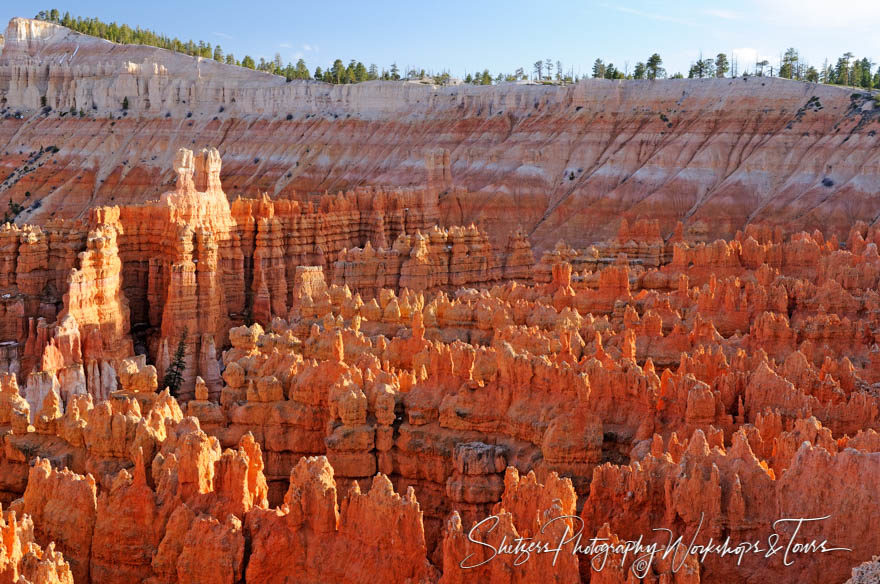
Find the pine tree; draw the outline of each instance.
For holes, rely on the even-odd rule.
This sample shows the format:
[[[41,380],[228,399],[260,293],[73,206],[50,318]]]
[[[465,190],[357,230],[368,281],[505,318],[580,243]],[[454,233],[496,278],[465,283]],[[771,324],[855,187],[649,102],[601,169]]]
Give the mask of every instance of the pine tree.
[[[183,379],[183,375],[186,365],[185,361],[187,328],[184,328],[173,359],[166,370],[162,383],[163,387],[168,388],[171,395],[177,397]]]
[[[756,70],[755,68],[756,73],[755,74],[759,76],[763,76],[764,72],[764,68],[769,65],[769,61],[765,59],[760,61],[756,62]]]
[[[702,69],[705,77],[710,78],[715,76],[715,64],[714,60],[710,58],[703,59]]]
[[[782,58],[778,73],[779,77],[790,79],[798,79],[799,54],[795,48],[788,48],[785,52]]]
[[[666,73],[664,68],[660,67],[663,63],[662,59],[658,53],[654,53],[649,58],[646,64],[646,72],[648,79],[654,80],[655,79],[664,77]]]
[[[637,62],[633,74],[633,79],[644,79],[646,74],[646,65],[642,62]]]
[[[727,55],[723,53],[719,53],[715,59],[715,75],[719,78],[723,78],[727,73],[730,69],[729,61],[728,60]]]
[[[871,68],[872,64],[867,58],[863,58],[860,63],[860,69],[861,73],[858,81],[863,88],[870,89],[874,87],[873,80],[871,73]]]
[[[837,64],[834,68],[833,73],[833,83],[841,85],[850,85],[850,61],[853,57],[852,52],[848,52],[839,58]]]
[[[358,61],[354,67],[354,82],[362,82],[368,80],[369,76],[367,69],[362,62]]]
[[[333,64],[329,72],[331,76],[331,82],[336,84],[340,84],[346,82],[346,69],[341,59],[336,59]]]

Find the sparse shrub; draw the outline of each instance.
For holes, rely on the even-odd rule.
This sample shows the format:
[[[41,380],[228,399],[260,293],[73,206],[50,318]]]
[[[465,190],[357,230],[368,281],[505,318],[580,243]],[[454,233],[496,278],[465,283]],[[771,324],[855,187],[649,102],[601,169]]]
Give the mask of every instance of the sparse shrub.
[[[25,209],[22,205],[10,199],[8,205],[9,210],[4,213],[3,223],[10,223]]]

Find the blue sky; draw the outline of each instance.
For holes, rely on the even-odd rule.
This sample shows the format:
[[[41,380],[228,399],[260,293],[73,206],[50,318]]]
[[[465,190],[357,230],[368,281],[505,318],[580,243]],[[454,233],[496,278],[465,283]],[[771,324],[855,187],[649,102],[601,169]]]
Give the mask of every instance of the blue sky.
[[[40,9],[57,8],[63,12],[146,27],[169,35],[220,44],[225,52],[269,59],[278,51],[285,62],[303,57],[311,70],[340,58],[346,63],[352,58],[386,67],[395,61],[402,70],[409,65],[436,71],[449,70],[455,77],[487,67],[493,72],[513,72],[518,66],[530,71],[536,59],[561,60],[564,70],[586,73],[597,57],[631,71],[635,63],[659,51],[669,72],[685,72],[698,55],[713,56],[719,52],[738,55],[741,69],[758,57],[775,64],[784,50],[792,45],[817,69],[827,57],[832,64],[846,50],[880,64],[880,2],[860,0],[839,3],[822,0],[744,0],[720,3],[691,1],[667,2],[648,0],[620,3],[608,1],[498,1],[450,0],[443,2],[325,0],[321,2],[242,0],[121,2],[117,0],[53,0],[44,7],[25,0],[3,0],[0,11],[3,22],[14,16],[32,16]]]

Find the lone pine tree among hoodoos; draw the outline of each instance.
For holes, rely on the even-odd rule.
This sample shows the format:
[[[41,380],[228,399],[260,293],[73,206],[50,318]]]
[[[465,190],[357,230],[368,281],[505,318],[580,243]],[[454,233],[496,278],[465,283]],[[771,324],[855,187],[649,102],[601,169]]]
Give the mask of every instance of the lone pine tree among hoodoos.
[[[172,396],[178,396],[181,384],[183,380],[183,372],[186,365],[185,359],[186,355],[187,328],[183,328],[174,356],[163,377],[162,386],[169,390]]]

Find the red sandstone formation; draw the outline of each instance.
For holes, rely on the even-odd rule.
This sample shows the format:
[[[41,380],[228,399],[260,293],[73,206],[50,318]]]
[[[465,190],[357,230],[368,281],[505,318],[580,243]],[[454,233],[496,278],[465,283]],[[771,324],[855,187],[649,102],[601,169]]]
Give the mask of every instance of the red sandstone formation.
[[[223,582],[627,582],[710,583],[866,581],[876,569],[880,426],[880,229],[855,219],[876,217],[870,137],[861,124],[874,112],[835,88],[742,80],[583,84],[572,87],[436,88],[389,84],[330,87],[273,78],[147,47],[116,47],[129,61],[105,60],[109,45],[46,23],[15,19],[0,57],[0,106],[27,115],[0,120],[0,136],[16,135],[24,146],[53,133],[59,147],[28,155],[34,170],[0,185],[0,203],[29,189],[42,202],[0,231],[0,503],[0,582]],[[698,544],[795,538],[793,524],[773,525],[778,518],[827,517],[798,531],[797,542],[814,539],[849,550],[781,556],[658,555],[649,562],[613,551],[604,562],[566,542],[558,554],[495,553],[515,541],[598,541],[618,548],[644,535],[648,544],[667,532]],[[235,145],[223,166],[217,149],[172,151],[178,118],[191,119],[186,138]],[[808,168],[824,168],[835,123],[848,132],[847,144],[836,144],[832,186]],[[183,339],[183,382],[174,397],[161,383]],[[99,119],[127,96],[132,107],[113,127]],[[788,136],[809,130],[797,167]],[[780,170],[772,193],[761,178],[769,165]],[[400,132],[400,112],[419,113],[408,132]],[[24,164],[24,151],[4,156],[0,168]],[[795,113],[812,96],[826,105]],[[245,131],[237,116],[258,112]],[[43,96],[54,111],[34,111]]]
[[[34,412],[52,388],[65,398],[85,392],[104,400],[117,388],[116,375],[120,360],[132,353],[132,329],[155,361],[160,379],[185,332],[187,352],[182,396],[192,396],[196,376],[201,376],[215,400],[220,392],[219,350],[226,344],[228,326],[252,318],[265,323],[292,310],[297,268],[305,263],[329,270],[336,259],[365,240],[385,241],[430,226],[437,220],[436,197],[425,191],[361,191],[324,198],[317,204],[294,201],[236,200],[230,208],[219,181],[220,161],[216,150],[204,150],[195,157],[189,150],[180,150],[175,163],[178,179],[176,188],[163,194],[158,202],[140,206],[96,208],[91,215],[85,248],[71,264],[75,271],[63,282],[45,269],[57,254],[52,242],[78,241],[67,224],[24,230],[5,228],[10,236],[29,242],[10,251],[18,257],[7,278],[7,338],[25,346],[22,350],[6,349],[7,370],[28,374],[35,366],[42,375],[30,375],[26,395]],[[443,259],[449,267],[441,279],[431,280],[425,270],[409,270],[408,285],[425,288],[499,280],[503,273],[484,235],[475,230],[452,230],[453,253]],[[386,285],[385,280],[373,278],[364,291]],[[38,303],[39,299],[52,298],[55,304]],[[398,286],[399,271],[394,274],[393,286]]]
[[[570,481],[562,479],[552,472],[546,484],[539,483],[533,472],[521,478],[515,468],[509,467],[505,475],[503,493],[487,518],[480,518],[475,532],[464,526],[458,510],[452,513],[444,530],[443,552],[444,562],[442,583],[452,583],[501,581],[512,582],[579,582],[578,557],[570,553],[530,556],[515,554],[497,557],[495,553],[506,536],[510,541],[520,537],[529,538],[543,537],[556,543],[573,529],[576,497]],[[486,543],[491,544],[495,549],[487,547]]]
[[[75,581],[70,568],[60,552],[56,551],[52,542],[44,550],[35,540],[33,520],[26,515],[19,520],[14,512],[7,512],[0,520],[0,533],[2,533],[2,547],[0,547],[0,581],[21,584],[29,583],[38,584],[73,584]]]
[[[154,204],[95,210],[57,313],[31,309],[28,279],[13,271],[7,278],[23,311],[8,325],[8,373],[1,382],[0,424],[7,429],[1,474],[5,499],[34,518],[36,542],[62,552],[76,581],[360,581],[363,574],[385,573],[391,581],[494,579],[621,582],[641,565],[633,559],[601,566],[571,552],[555,565],[544,555],[517,565],[512,557],[491,558],[472,538],[496,545],[518,537],[563,537],[567,527],[618,544],[664,527],[688,537],[762,538],[779,514],[824,516],[829,493],[847,489],[848,500],[835,502],[822,535],[853,550],[826,557],[804,556],[794,568],[751,556],[738,563],[715,557],[651,563],[650,577],[723,582],[763,576],[808,578],[818,570],[842,576],[876,546],[863,506],[870,509],[878,425],[876,337],[880,260],[871,244],[841,251],[818,234],[764,234],[757,230],[709,245],[677,241],[668,254],[652,226],[638,227],[651,244],[621,245],[622,237],[582,252],[561,244],[537,264],[522,233],[498,255],[477,227],[400,231],[392,247],[344,248],[316,267],[298,264],[306,257],[277,242],[300,231],[285,219],[296,206],[265,198],[225,205],[215,151],[178,155],[179,186]],[[189,340],[185,377],[193,381],[184,410],[157,385],[174,340],[185,329]],[[133,357],[132,312],[154,319],[141,348],[149,354]],[[359,196],[353,193],[309,214],[357,213]],[[330,560],[342,550],[357,550],[357,571]],[[854,226],[849,242],[876,237],[864,226]],[[137,258],[153,249],[160,253],[145,270]],[[233,327],[248,311],[260,324]],[[145,276],[148,293],[139,295],[134,285]],[[391,561],[373,549],[398,550]],[[282,566],[275,558],[291,552],[294,559]],[[487,563],[467,569],[466,557]],[[835,280],[849,265],[854,275]],[[603,268],[602,253],[616,254]],[[38,240],[46,232],[24,228]]]
[[[85,217],[89,206],[138,203],[158,197],[174,177],[166,172],[175,154],[168,144],[223,144],[228,155],[223,177],[228,193],[293,197],[298,194],[346,191],[362,185],[424,186],[443,195],[439,210],[447,225],[478,224],[501,249],[512,229],[521,226],[540,250],[550,249],[560,238],[579,246],[614,238],[609,248],[636,250],[650,266],[667,252],[657,237],[673,235],[678,221],[685,223],[678,237],[693,240],[728,238],[757,219],[788,228],[833,231],[842,240],[855,220],[873,221],[879,211],[874,192],[878,168],[871,157],[879,139],[871,129],[877,113],[867,93],[852,100],[853,91],[823,84],[805,85],[777,78],[646,81],[590,80],[564,87],[508,84],[488,90],[471,86],[433,87],[414,83],[372,84],[338,87],[285,79],[145,46],[118,46],[44,22],[13,18],[0,57],[1,141],[20,144],[0,161],[1,176],[13,178],[0,188],[0,206],[12,200],[29,207],[20,220],[43,223],[52,217]],[[621,216],[629,219],[627,228],[619,229]]]
[[[403,496],[396,494],[389,479],[380,473],[376,475],[368,492],[362,494],[356,482],[339,510],[332,468],[326,458],[303,458],[291,472],[289,488],[282,509],[255,511],[248,515],[247,527],[253,538],[253,547],[246,576],[249,581],[272,582],[306,581],[363,582],[383,581],[426,582],[436,578],[435,571],[427,560],[421,514],[412,488]],[[383,558],[382,549],[395,550]],[[287,557],[280,565],[278,559],[282,555]]]

